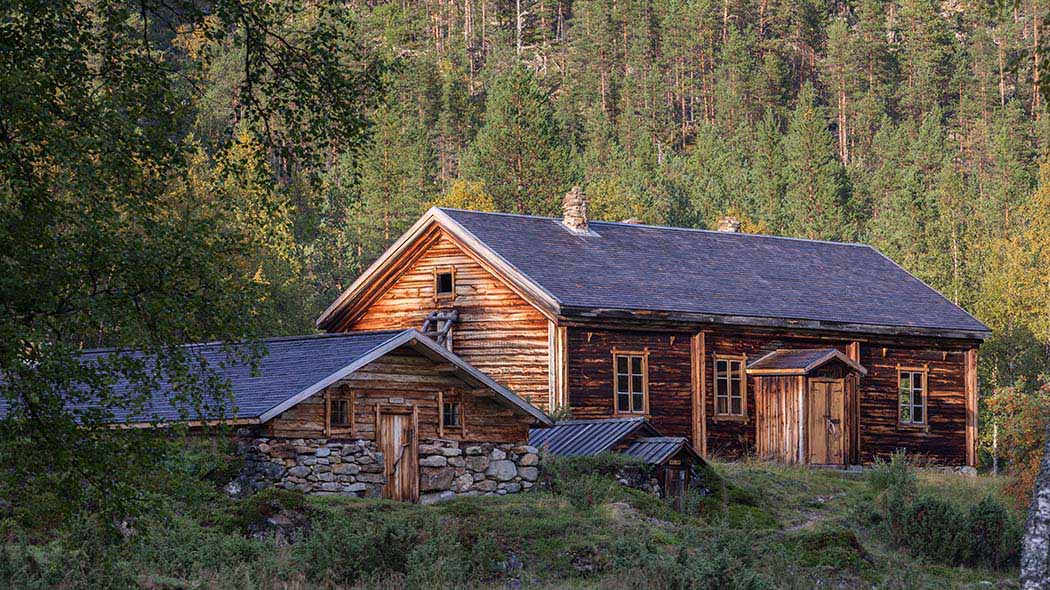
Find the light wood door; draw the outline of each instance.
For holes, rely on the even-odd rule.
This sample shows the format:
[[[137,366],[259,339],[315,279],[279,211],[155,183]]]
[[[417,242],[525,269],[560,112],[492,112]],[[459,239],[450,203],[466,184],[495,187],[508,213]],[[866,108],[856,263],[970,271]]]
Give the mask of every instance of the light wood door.
[[[378,408],[377,415],[379,446],[384,458],[384,472],[388,480],[383,489],[383,496],[395,500],[414,502],[418,500],[418,449],[415,407],[407,408]]]
[[[845,434],[844,405],[845,389],[843,380],[820,380],[812,379],[810,383],[807,409],[807,463],[817,465],[845,465]]]

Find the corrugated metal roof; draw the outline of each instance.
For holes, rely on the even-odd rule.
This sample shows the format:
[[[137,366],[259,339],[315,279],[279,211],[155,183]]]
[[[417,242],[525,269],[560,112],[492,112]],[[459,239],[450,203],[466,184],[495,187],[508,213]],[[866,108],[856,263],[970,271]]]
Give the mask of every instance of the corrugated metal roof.
[[[688,446],[687,440],[682,437],[646,437],[635,440],[623,453],[627,455],[641,459],[650,464],[662,464],[684,447],[689,448],[689,453],[696,454]]]
[[[529,445],[544,449],[557,456],[592,456],[608,450],[638,429],[643,429],[648,434],[655,435],[659,434],[643,417],[559,421],[553,427],[541,429],[531,429],[529,435]]]

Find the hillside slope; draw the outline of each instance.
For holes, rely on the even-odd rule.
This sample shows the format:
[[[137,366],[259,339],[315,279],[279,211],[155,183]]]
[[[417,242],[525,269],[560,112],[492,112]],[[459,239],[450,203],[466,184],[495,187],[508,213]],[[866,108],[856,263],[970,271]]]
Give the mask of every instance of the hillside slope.
[[[684,588],[1016,588],[1014,565],[1006,563],[1000,571],[945,566],[894,547],[887,538],[887,517],[879,510],[894,493],[904,471],[886,466],[861,475],[751,463],[715,464],[706,495],[692,495],[681,514],[651,496],[623,487],[589,466],[548,470],[548,491],[501,497],[467,498],[429,507],[375,500],[305,497],[272,490],[238,502],[224,498],[214,481],[200,480],[185,488],[184,500],[155,522],[131,522],[113,537],[86,518],[46,542],[10,527],[0,555],[0,586],[11,588],[285,588]],[[922,472],[915,479],[918,494],[943,500],[964,510],[984,498],[998,498],[1000,479]]]

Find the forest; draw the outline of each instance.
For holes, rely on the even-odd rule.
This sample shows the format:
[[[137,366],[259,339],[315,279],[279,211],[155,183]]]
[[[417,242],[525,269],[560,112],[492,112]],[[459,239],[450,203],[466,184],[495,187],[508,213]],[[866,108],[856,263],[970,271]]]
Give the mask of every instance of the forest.
[[[6,482],[29,492],[38,482],[61,501],[82,497],[87,479],[98,502],[124,498],[138,476],[150,469],[137,438],[94,435],[79,426],[103,415],[69,416],[53,391],[75,380],[105,394],[106,381],[76,365],[76,351],[102,345],[164,351],[164,362],[180,362],[172,343],[309,333],[324,307],[425,210],[433,205],[544,215],[557,214],[562,195],[577,184],[588,197],[593,218],[706,228],[726,214],[738,217],[748,232],[871,244],[990,326],[995,336],[981,348],[982,464],[999,459],[1022,472],[1019,495],[1031,489],[1050,406],[1050,174],[1046,22],[1050,6],[1041,0],[980,1],[575,0],[428,0],[421,2],[303,2],[299,0],[145,0],[133,3],[20,1],[0,8],[0,336],[1,398],[23,413],[0,424]],[[141,366],[121,366],[119,370],[150,383]],[[46,458],[19,452],[35,446],[53,450]],[[142,403],[141,397],[113,399],[111,405]]]

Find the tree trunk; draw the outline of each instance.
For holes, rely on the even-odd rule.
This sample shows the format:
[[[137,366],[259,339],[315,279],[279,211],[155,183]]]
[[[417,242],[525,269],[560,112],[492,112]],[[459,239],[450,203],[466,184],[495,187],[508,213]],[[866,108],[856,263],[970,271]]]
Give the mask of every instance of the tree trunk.
[[[1021,578],[1023,590],[1050,590],[1050,427],[1048,427],[1046,445],[1039,475],[1036,480],[1022,543]]]

